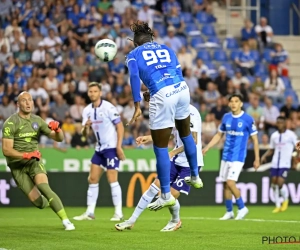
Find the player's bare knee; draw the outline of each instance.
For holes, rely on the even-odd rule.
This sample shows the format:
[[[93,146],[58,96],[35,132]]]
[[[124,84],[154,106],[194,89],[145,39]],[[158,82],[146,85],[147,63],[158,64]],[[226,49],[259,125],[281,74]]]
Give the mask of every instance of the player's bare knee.
[[[160,189],[160,182],[158,178],[156,178],[153,183],[156,187]]]
[[[108,182],[111,183],[117,182],[118,180],[118,171],[116,170],[107,170],[107,174],[106,172]]]
[[[88,183],[91,184],[97,184],[99,181],[99,177],[95,176],[97,175],[91,175],[91,173],[88,177]]]
[[[178,199],[180,195],[180,192],[179,191],[174,189],[175,188],[171,188],[171,193],[174,198]]]

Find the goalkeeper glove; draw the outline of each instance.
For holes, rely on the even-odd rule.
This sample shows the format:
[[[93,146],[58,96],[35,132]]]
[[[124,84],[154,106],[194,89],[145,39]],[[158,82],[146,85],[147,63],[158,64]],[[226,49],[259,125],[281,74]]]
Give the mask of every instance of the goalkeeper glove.
[[[56,132],[57,133],[61,131],[61,129],[59,127],[59,122],[57,121],[50,121],[48,125],[48,128],[51,129],[51,130]]]
[[[41,157],[41,153],[37,150],[36,151],[24,153],[23,155],[23,159],[29,159],[27,160],[33,159],[37,159],[35,160],[39,161]]]

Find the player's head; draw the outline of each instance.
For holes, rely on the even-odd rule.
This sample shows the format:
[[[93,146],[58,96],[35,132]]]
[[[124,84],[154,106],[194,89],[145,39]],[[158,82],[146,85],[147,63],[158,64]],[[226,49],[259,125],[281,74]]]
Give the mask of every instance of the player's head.
[[[137,21],[130,25],[131,32],[132,31],[134,34],[133,42],[135,46],[136,47],[148,42],[152,42],[153,40],[154,33],[153,32],[149,26],[148,23],[139,21]]]
[[[284,132],[286,129],[286,117],[282,116],[279,116],[278,118],[277,116],[276,125],[279,132]]]
[[[26,115],[30,114],[33,110],[34,104],[31,94],[27,93],[29,92],[23,91],[25,92],[20,93],[17,100],[17,105],[19,109],[19,112],[25,115]]]
[[[235,113],[239,113],[241,111],[243,104],[243,98],[241,94],[232,94],[229,98],[229,106],[231,110],[231,112]]]
[[[101,98],[102,92],[102,85],[100,83],[96,82],[91,82],[90,84],[89,82],[88,91],[88,95],[91,101],[91,102],[95,102],[97,101]]]

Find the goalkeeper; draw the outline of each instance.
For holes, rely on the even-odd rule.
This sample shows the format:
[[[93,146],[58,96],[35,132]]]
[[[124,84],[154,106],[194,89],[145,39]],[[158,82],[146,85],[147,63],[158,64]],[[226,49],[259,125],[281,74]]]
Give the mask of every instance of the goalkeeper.
[[[12,175],[17,185],[35,206],[41,209],[50,206],[62,221],[65,230],[75,230],[74,226],[69,220],[59,197],[53,192],[48,183],[48,177],[44,165],[40,162],[41,154],[38,150],[38,139],[41,134],[45,135],[54,140],[59,142],[63,141],[64,137],[63,133],[59,127],[59,122],[55,121],[52,121],[47,125],[41,117],[32,114],[34,106],[32,96],[27,92],[22,92],[18,97],[17,104],[19,111],[8,118],[4,123],[2,132],[3,134],[2,148],[3,154],[6,158],[7,164],[11,170]]]

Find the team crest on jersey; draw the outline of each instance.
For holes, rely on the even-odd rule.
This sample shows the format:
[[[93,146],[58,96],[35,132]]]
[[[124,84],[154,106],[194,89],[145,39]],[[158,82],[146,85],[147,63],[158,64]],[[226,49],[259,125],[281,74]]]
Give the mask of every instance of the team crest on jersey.
[[[242,122],[239,122],[238,125],[239,128],[242,127],[243,123],[242,125]]]
[[[103,112],[98,112],[98,116],[101,117],[103,117]]]
[[[37,122],[33,122],[32,124],[32,128],[36,131],[37,131],[39,127]]]

